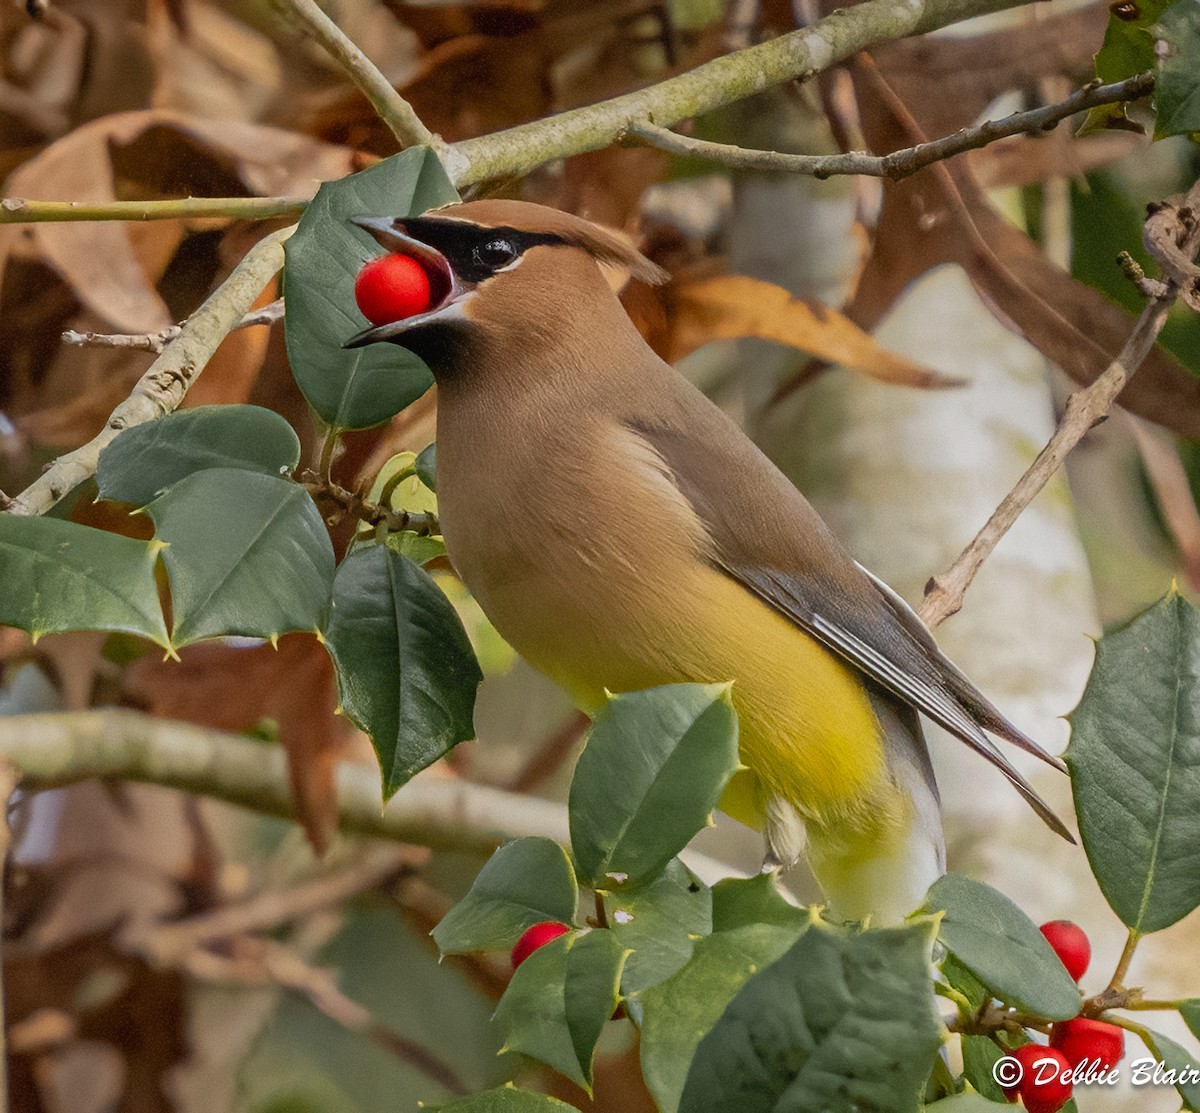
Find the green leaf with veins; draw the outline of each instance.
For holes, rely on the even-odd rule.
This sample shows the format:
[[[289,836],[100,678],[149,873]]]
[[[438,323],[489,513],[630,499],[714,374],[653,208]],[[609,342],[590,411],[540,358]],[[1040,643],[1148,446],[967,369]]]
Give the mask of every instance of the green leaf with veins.
[[[1071,713],[1072,737],[1066,754],[1082,840],[1101,891],[1124,924],[1141,934],[1169,927],[1200,905],[1200,611],[1174,592],[1122,628],[1105,635],[1097,645],[1095,664],[1079,706]]]
[[[406,216],[459,200],[434,151],[426,147],[412,147],[360,172],[322,183],[285,247],[286,263],[284,274],[285,332],[290,367],[305,398],[325,423],[334,428],[363,429],[386,421],[426,391],[433,381],[426,365],[415,356],[395,344],[383,343],[347,350],[343,342],[370,325],[355,306],[354,282],[363,265],[385,253],[368,233],[349,222],[352,216]]]
[[[137,634],[165,648],[169,643],[153,572],[162,544],[138,540],[71,522],[42,517],[23,517],[0,512],[0,623],[25,630],[36,639],[45,634],[76,630],[104,630]]]
[[[473,712],[476,691],[482,676],[461,621],[443,592],[423,569],[385,545],[369,545],[352,552],[338,569],[334,587],[334,603],[325,638],[336,665],[342,709],[371,738],[380,762],[385,801],[413,776],[463,741],[474,737]]]
[[[213,468],[237,468],[279,477],[290,475],[300,460],[301,445],[295,431],[282,417],[270,410],[250,405],[210,405],[168,414],[161,419],[124,430],[100,454],[97,471],[100,498],[120,501],[143,507],[176,482],[196,472]]]
[[[526,928],[540,922],[553,921],[569,924],[574,920],[578,899],[578,888],[572,866],[563,848],[548,838],[530,836],[517,839],[499,848],[480,871],[466,896],[445,915],[432,934],[442,954],[465,953],[512,948]]]
[[[157,539],[167,544],[162,556],[170,580],[173,621],[171,640],[177,648],[205,638],[238,635],[273,639],[290,631],[317,631],[328,615],[334,568],[334,553],[322,517],[304,488],[289,480],[235,468],[211,468],[186,476],[144,509],[155,525]]]

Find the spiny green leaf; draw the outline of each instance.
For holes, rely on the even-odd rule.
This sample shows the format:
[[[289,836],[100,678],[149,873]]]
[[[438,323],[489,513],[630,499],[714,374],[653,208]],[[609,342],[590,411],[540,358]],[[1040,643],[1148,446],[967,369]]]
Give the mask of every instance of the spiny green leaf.
[[[538,922],[553,921],[570,924],[574,918],[578,899],[578,890],[573,869],[564,849],[550,839],[530,836],[515,840],[498,849],[480,871],[467,895],[447,913],[432,934],[442,954],[463,953],[512,948],[526,929]]]
[[[679,684],[612,697],[597,717],[571,783],[569,805],[572,848],[581,877],[597,888],[610,889],[615,881],[635,886],[655,878],[682,847],[707,823],[724,786],[737,766],[737,723],[726,685]]]
[[[592,1083],[594,1050],[605,1025],[612,1018],[619,999],[619,986],[627,953],[611,930],[598,929],[576,937],[567,952],[564,991],[565,1013],[567,1026],[581,1072],[589,1089]]]
[[[600,894],[611,931],[623,948],[632,952],[625,963],[621,986],[625,995],[639,992],[666,979],[688,962],[697,940],[711,933],[712,927],[712,893],[677,859],[670,862],[663,876],[644,888],[624,893],[621,886]]]
[[[342,349],[343,342],[370,325],[355,306],[354,282],[363,265],[384,253],[368,233],[348,222],[352,216],[401,216],[419,213],[459,199],[435,154],[428,147],[413,147],[358,173],[323,183],[300,219],[298,230],[287,243],[284,281],[286,342],[290,364],[302,393],[327,425],[337,428],[364,428],[386,421],[426,391],[433,380],[426,366],[416,356],[393,344],[379,344],[351,350]]]
[[[616,938],[604,928],[585,932],[569,932],[533,952],[516,971],[494,1014],[505,1035],[504,1050],[519,1051],[553,1067],[590,1092],[594,1049],[602,1029],[614,1012],[618,998],[618,986],[625,954]]]
[[[696,943],[692,959],[672,977],[646,990],[640,997],[643,1013],[640,1055],[644,1080],[662,1113],[676,1113],[689,1069],[701,1039],[711,1030],[730,1001],[750,977],[779,958],[808,926],[804,926],[750,925],[703,938]]]
[[[0,514],[0,624],[18,627],[34,636],[71,630],[108,630],[137,634],[164,647],[169,644],[153,571],[161,546],[61,520]]]
[[[807,910],[788,903],[780,893],[776,875],[761,873],[749,879],[727,878],[717,883],[712,889],[712,931],[727,931],[751,924],[762,923],[799,927],[807,924],[810,918]]]
[[[474,695],[482,676],[459,617],[433,580],[421,568],[383,545],[371,545],[353,552],[339,567],[334,584],[334,604],[325,637],[336,665],[343,710],[371,737],[380,761],[385,800],[414,775],[473,734]]]
[[[211,468],[187,476],[146,507],[160,541],[168,543],[162,555],[170,580],[173,615],[172,642],[178,647],[209,637],[237,635],[271,638],[293,631],[317,631],[328,612],[334,569],[334,552],[320,514],[304,489],[291,481],[242,469]]]
[[[268,409],[249,405],[213,405],[169,414],[160,420],[126,429],[100,454],[97,471],[99,497],[144,506],[176,482],[197,471],[212,468],[233,467],[281,477],[290,474],[299,462],[301,447],[295,432],[283,418]]]
[[[1128,927],[1144,934],[1169,927],[1200,904],[1200,613],[1178,594],[1171,594],[1121,629],[1105,636],[1098,644],[1095,664],[1079,706],[1071,715],[1072,735],[1067,754],[1080,833],[1093,871],[1108,903]]]
[[[933,884],[926,897],[922,910],[932,914],[944,911],[937,934],[948,950],[1000,1000],[1047,1019],[1066,1019],[1077,1015],[1082,1001],[1077,987],[1037,926],[1008,898],[987,885],[950,873]]]
[[[698,1046],[679,1104],[680,1113],[881,1113],[917,1113],[924,1083],[940,1044],[928,973],[934,931],[932,921],[847,935],[815,924],[776,962],[749,980]]]

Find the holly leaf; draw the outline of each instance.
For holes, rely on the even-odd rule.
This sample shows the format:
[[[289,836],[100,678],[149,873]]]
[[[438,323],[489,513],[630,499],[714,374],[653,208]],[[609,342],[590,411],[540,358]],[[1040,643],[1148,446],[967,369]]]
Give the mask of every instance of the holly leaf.
[[[0,514],[0,624],[17,627],[30,633],[35,640],[44,634],[76,630],[106,630],[137,634],[163,647],[170,645],[153,574],[162,543],[142,541],[63,520]]]
[[[816,921],[776,962],[750,978],[698,1046],[679,1102],[679,1113],[772,1113],[784,1109],[798,1113],[841,1113],[869,1109],[876,1113],[916,1113],[923,1087],[940,1044],[939,1023],[933,1007],[928,971],[934,936],[933,920],[902,927],[844,934]]]
[[[531,836],[515,840],[498,849],[481,870],[466,896],[445,915],[432,934],[442,954],[465,953],[512,948],[526,929],[539,922],[552,921],[569,924],[574,920],[578,899],[578,889],[573,868],[563,848],[549,839]]]
[[[696,941],[712,932],[712,893],[677,859],[670,862],[664,874],[645,888],[624,892],[620,886],[609,892],[600,892],[611,933],[630,954],[624,966],[621,987],[623,995],[634,994],[662,981],[684,966],[691,958]]]
[[[385,545],[370,545],[351,553],[337,570],[333,593],[333,606],[325,637],[336,666],[342,710],[370,736],[380,762],[385,801],[416,773],[465,740],[474,737],[473,716],[475,693],[482,676],[462,623],[446,596],[423,570]]]
[[[346,351],[342,343],[370,324],[355,306],[354,282],[363,265],[384,253],[368,233],[348,221],[353,216],[407,216],[459,200],[436,155],[428,147],[412,147],[359,173],[322,183],[286,246],[284,281],[286,345],[294,377],[308,402],[327,425],[337,428],[363,428],[383,423],[424,393],[433,381],[427,367],[417,357],[396,345],[380,344]]]
[[[232,467],[275,476],[289,476],[300,460],[301,445],[295,431],[282,417],[270,410],[250,405],[216,405],[175,412],[155,421],[126,429],[100,453],[97,471],[100,498],[125,502],[142,508],[176,482],[202,469]]]
[[[784,927],[768,924],[750,925],[708,936],[696,942],[692,959],[673,976],[641,993],[642,1016],[641,1061],[644,1080],[662,1113],[676,1113],[689,1069],[702,1038],[711,1030],[731,1000],[750,977],[780,957],[808,926],[808,917],[802,927]]]
[[[1072,1018],[1078,1014],[1081,1002],[1079,990],[1052,948],[1032,921],[1007,897],[988,886],[956,874],[947,874],[932,885],[921,910],[931,914],[942,913],[937,935],[946,948],[999,999],[1026,1012],[1052,1020]]]
[[[593,1050],[604,1023],[611,1017],[618,1000],[618,987],[624,954],[613,935],[602,928],[587,933],[566,933],[535,951],[518,968],[496,1010],[495,1018],[505,1031],[504,1051],[517,1051],[546,1063],[591,1093]]]
[[[317,631],[328,612],[334,569],[334,553],[322,517],[303,488],[288,480],[235,468],[211,468],[186,476],[144,509],[154,522],[157,540],[166,544],[162,557],[170,580],[173,620],[171,639],[176,648],[209,637],[240,635],[272,639],[292,631]]]
[[[1108,903],[1127,926],[1140,933],[1158,931],[1174,923],[1200,905],[1200,611],[1173,592],[1124,627],[1104,636],[1097,646],[1095,663],[1079,705],[1069,717],[1073,733],[1066,755],[1082,840],[1093,871]]]
[[[737,767],[737,722],[726,685],[679,684],[611,697],[594,722],[588,742],[578,762],[568,799],[572,848],[580,876],[595,888],[610,889],[615,882],[634,887],[658,876],[673,857],[707,823],[727,781]]]
[[[717,883],[712,889],[712,931],[726,931],[758,923],[774,924],[787,927],[801,927],[809,922],[809,911],[788,903],[780,893],[775,875],[761,873],[749,879],[727,878]]]

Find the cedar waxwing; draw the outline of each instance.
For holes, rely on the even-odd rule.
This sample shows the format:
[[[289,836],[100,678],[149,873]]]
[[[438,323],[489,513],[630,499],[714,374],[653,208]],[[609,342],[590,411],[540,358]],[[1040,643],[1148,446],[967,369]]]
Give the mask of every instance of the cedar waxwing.
[[[360,332],[346,347],[389,340],[426,361],[438,383],[437,474],[439,517],[451,562],[494,626],[530,663],[562,684],[587,711],[599,708],[606,695],[676,682],[732,682],[743,765],[722,798],[722,809],[766,834],[766,866],[791,865],[803,851],[835,912],[848,918],[895,922],[914,909],[945,866],[937,788],[917,712],[924,713],[997,766],[1051,828],[1070,840],[1065,827],[985,734],[987,730],[1063,769],[1063,765],[1009,723],[939,651],[930,634],[902,599],[853,560],[802,495],[721,410],[649,348],[616,298],[599,264],[622,266],[642,281],[661,282],[665,274],[617,235],[577,217],[527,202],[488,200],[448,206],[419,217],[354,219],[389,251],[409,255],[426,267],[437,300],[426,313]]]

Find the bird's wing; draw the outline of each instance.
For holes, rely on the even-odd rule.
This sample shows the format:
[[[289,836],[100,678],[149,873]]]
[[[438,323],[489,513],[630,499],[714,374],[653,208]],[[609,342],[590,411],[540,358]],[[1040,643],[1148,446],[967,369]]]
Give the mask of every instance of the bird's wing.
[[[880,686],[948,730],[998,768],[1053,830],[1071,840],[1065,826],[984,732],[991,731],[1062,770],[1064,765],[1014,726],[944,656],[918,617],[898,595],[856,563],[840,544],[810,504],[766,457],[717,411],[690,405],[684,419],[662,422],[633,419],[629,424],[656,450],[708,532],[713,547],[712,562],[762,600],[863,672]]]

